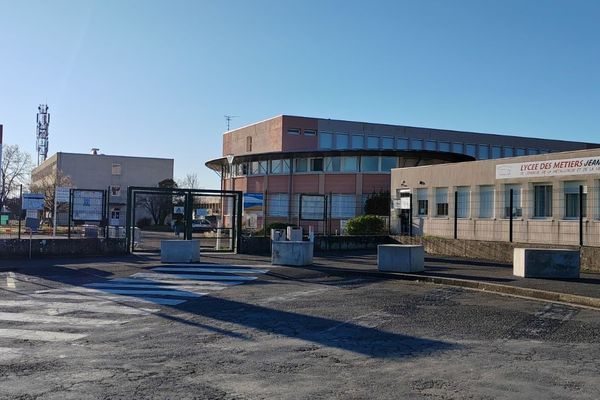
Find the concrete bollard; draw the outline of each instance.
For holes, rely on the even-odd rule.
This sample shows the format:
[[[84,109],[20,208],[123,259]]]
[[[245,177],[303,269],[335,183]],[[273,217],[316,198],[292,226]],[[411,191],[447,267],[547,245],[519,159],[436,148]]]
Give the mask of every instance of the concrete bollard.
[[[407,273],[414,272],[420,272],[424,271],[424,248],[420,245],[408,245],[387,244],[383,245],[378,245],[378,250],[377,259],[379,271],[392,272],[403,272]]]
[[[200,240],[161,240],[161,262],[166,263],[191,263],[200,261]]]
[[[537,278],[566,278],[568,279],[579,278],[580,274],[580,250],[556,249],[530,248],[515,248],[513,255],[513,275],[520,277]]]

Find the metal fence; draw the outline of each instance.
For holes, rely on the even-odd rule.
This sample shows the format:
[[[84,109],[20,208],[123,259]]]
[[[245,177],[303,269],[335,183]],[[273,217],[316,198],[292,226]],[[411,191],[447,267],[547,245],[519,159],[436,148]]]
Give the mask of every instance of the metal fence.
[[[357,216],[364,215],[366,201],[373,194],[364,194],[360,195],[331,193],[324,194],[306,193],[297,193],[290,196],[289,193],[261,193],[259,197],[257,194],[249,194],[253,197],[263,199],[258,208],[255,203],[250,207],[244,207],[243,220],[244,233],[248,235],[268,236],[270,227],[274,224],[284,224],[302,227],[305,233],[311,228],[315,234],[324,235],[342,235],[346,233],[346,225],[347,221]],[[385,222],[385,232],[389,230],[390,212],[388,196],[382,211],[378,213]]]
[[[410,193],[404,201],[398,197],[392,199],[393,206],[391,228],[392,233],[399,234],[425,235],[459,239],[512,242],[538,244],[600,246],[600,188],[566,182],[558,188],[548,184],[512,185],[505,185],[505,190],[498,190],[493,186],[479,186],[477,191],[473,191],[466,187],[450,191],[446,188],[421,189],[414,193]]]

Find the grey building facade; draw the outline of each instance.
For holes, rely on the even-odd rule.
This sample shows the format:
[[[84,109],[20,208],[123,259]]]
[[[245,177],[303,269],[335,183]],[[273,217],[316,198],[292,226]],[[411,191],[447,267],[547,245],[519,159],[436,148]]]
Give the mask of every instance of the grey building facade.
[[[173,179],[174,159],[139,157],[114,155],[67,153],[60,152],[53,155],[32,171],[31,185],[40,187],[45,182],[55,182],[60,181],[61,177],[68,177],[73,188],[83,189],[108,190],[109,220],[109,225],[118,226],[124,226],[126,218],[127,187],[132,186],[139,186],[156,187],[160,181],[167,179]]]

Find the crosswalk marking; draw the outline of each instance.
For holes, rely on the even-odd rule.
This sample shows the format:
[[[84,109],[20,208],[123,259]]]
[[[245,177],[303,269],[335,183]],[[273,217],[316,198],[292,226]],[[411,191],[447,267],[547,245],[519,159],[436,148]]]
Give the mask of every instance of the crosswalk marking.
[[[172,285],[156,283],[157,284],[147,283],[143,281],[139,283],[116,282],[108,281],[110,282],[97,283],[93,283],[84,285],[85,287],[92,288],[127,288],[150,289],[184,289],[193,291],[194,290],[221,290],[225,287],[211,286],[189,285]]]
[[[204,281],[225,281],[238,282],[237,284],[243,283],[243,281],[251,281],[257,279],[257,277],[239,276],[230,275],[232,276],[207,275],[187,274],[183,274],[175,273],[177,274],[157,273],[137,273],[133,275],[133,277],[144,278],[150,278],[159,277],[165,279],[170,276],[173,279],[186,279]]]
[[[0,312],[0,320],[4,321],[23,322],[46,323],[54,323],[74,325],[102,325],[121,324],[128,321],[86,318],[59,316],[50,316],[35,314],[18,313]]]
[[[197,272],[212,273],[247,274],[263,274],[269,271],[263,269],[233,268],[226,268],[228,267],[220,268],[198,267],[158,267],[156,268],[152,268],[152,271],[169,272]]]
[[[62,313],[77,311],[96,313],[107,313],[129,315],[148,315],[151,313],[159,311],[159,309],[137,308],[125,306],[112,305],[107,302],[94,302],[80,303],[58,302],[53,302],[29,300],[0,300],[0,307],[17,308],[22,308],[26,307],[33,308],[33,312],[54,311]]]
[[[0,329],[0,339],[8,339],[53,342],[69,342],[85,338],[90,333],[81,330],[94,328],[99,329],[124,324],[135,318],[146,316],[161,311],[160,308],[150,308],[147,304],[166,306],[175,306],[233,286],[251,282],[259,278],[255,275],[268,273],[267,269],[250,266],[228,266],[195,264],[190,266],[176,265],[162,265],[127,277],[110,279],[77,286],[68,286],[35,290],[30,294],[20,293],[21,297],[17,300],[0,299],[0,323],[7,322],[20,324],[13,328],[4,327]],[[18,357],[20,352],[4,350],[13,348],[0,347],[0,360],[9,357]],[[6,286],[18,286],[17,281],[28,280],[26,276],[22,277],[10,273]],[[41,324],[49,325],[50,330],[36,329]],[[87,314],[84,316],[71,316],[79,312]],[[60,331],[57,330],[54,326],[60,326]]]
[[[6,329],[0,328],[0,338],[4,338],[25,340],[48,341],[53,342],[78,340],[86,337],[88,334],[76,333],[70,333],[50,331],[27,330],[23,329]]]

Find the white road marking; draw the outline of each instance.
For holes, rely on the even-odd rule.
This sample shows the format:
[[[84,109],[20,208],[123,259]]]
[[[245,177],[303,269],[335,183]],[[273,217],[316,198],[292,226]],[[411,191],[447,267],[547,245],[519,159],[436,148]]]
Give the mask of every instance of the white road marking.
[[[100,304],[106,301],[117,303],[127,303],[131,302],[152,303],[164,305],[175,305],[183,303],[186,300],[164,299],[164,302],[159,302],[160,298],[148,297],[133,297],[104,295],[100,292],[95,291],[93,292],[87,292],[91,295],[77,294],[45,293],[41,293],[29,296],[32,297],[42,299],[51,299],[74,300],[83,300],[88,301],[98,299],[98,303]]]
[[[97,283],[93,283],[84,285],[85,287],[94,288],[114,288],[118,289],[123,288],[155,289],[164,289],[187,290],[192,291],[200,289],[207,290],[221,290],[225,287],[209,286],[183,285],[167,285],[159,283],[151,284],[146,281],[143,281],[139,283],[130,283],[114,282],[110,282]]]
[[[263,274],[269,271],[265,269],[251,269],[229,268],[219,268],[197,267],[158,267],[150,269],[153,271],[168,272],[172,271],[175,272],[196,272],[213,273],[248,274]]]
[[[71,341],[80,339],[86,337],[86,334],[80,334],[60,332],[34,330],[14,329],[0,329],[0,338],[5,338],[25,340],[46,341],[58,342],[59,341]]]
[[[0,307],[18,308],[22,307],[33,308],[32,312],[43,312],[48,310],[55,311],[59,314],[68,312],[77,311],[97,313],[110,313],[128,315],[149,315],[150,313],[159,311],[159,309],[137,308],[125,306],[113,305],[104,302],[104,304],[96,302],[84,303],[52,302],[29,300],[0,300]]]
[[[178,290],[138,290],[118,289],[114,289],[106,288],[101,291],[114,294],[127,295],[145,295],[160,296],[183,297],[202,297],[208,293],[190,292]]]
[[[257,279],[257,277],[237,276],[227,276],[207,275],[185,274],[151,273],[137,273],[133,275],[133,277],[146,278],[151,278],[160,277],[164,279],[169,276],[172,279],[187,279],[205,281],[232,281],[238,284],[243,283],[243,281],[249,281]]]
[[[0,320],[5,321],[22,322],[45,323],[53,323],[74,325],[95,326],[121,324],[123,324],[129,321],[97,319],[73,317],[59,316],[48,316],[36,314],[0,312]]]
[[[131,278],[118,278],[110,280],[110,282],[127,283],[136,283],[140,284],[149,283],[156,283],[172,285],[187,285],[197,287],[210,287],[209,291],[210,290],[221,290],[228,286],[233,284],[229,282],[225,282],[207,281],[206,282],[194,280],[172,279],[159,279],[161,278],[165,278],[165,274],[155,274],[158,279]]]
[[[21,355],[22,351],[22,349],[18,348],[14,348],[0,347],[0,361],[4,362],[7,361],[17,358]]]

